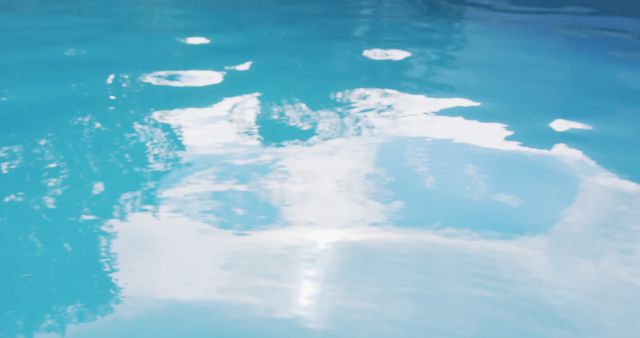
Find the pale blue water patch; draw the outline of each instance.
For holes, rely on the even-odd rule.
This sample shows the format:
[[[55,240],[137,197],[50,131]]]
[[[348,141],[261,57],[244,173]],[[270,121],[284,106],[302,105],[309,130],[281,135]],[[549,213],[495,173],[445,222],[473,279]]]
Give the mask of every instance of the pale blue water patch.
[[[509,153],[468,146],[455,145],[448,142],[410,139],[387,143],[381,150],[379,166],[387,176],[386,192],[403,205],[402,211],[393,223],[402,226],[430,226],[438,228],[457,227],[468,228],[478,232],[491,232],[495,235],[516,235],[546,233],[561,217],[563,212],[572,201],[578,189],[579,182],[570,169],[553,159],[537,158],[530,155]],[[519,175],[501,175],[504,171],[515,172]]]
[[[163,182],[161,198],[162,203],[170,205],[169,212],[182,213],[224,229],[231,229],[240,231],[259,229],[273,224],[277,218],[278,210],[262,196],[253,192],[256,188],[251,185],[258,178],[269,173],[268,166],[264,164],[252,165],[239,165],[225,161],[223,157],[214,161],[209,157],[197,158],[188,166],[169,174]],[[220,183],[206,186],[211,181]]]
[[[640,114],[640,7],[633,1],[550,0],[256,1],[0,1],[0,331],[0,337],[617,337],[637,337],[640,296],[640,161]]]

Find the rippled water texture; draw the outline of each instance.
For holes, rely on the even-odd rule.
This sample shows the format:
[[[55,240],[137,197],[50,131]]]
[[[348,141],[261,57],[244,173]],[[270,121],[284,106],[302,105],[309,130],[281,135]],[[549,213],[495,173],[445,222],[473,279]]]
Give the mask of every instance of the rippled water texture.
[[[640,3],[632,0],[498,0],[278,1],[130,0],[100,1],[0,0],[0,337],[444,337],[572,337],[633,338],[640,332]]]

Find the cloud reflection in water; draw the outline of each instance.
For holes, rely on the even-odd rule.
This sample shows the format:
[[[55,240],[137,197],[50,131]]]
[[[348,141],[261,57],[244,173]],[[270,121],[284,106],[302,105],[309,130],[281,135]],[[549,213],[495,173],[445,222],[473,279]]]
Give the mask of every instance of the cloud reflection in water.
[[[155,213],[134,213],[124,221],[111,221],[110,230],[117,235],[110,246],[117,258],[118,271],[114,274],[126,299],[178,302],[219,302],[249,306],[262,315],[301,319],[306,326],[328,330],[347,327],[366,333],[371,318],[379,318],[415,329],[443,332],[452,338],[489,330],[491,323],[501,322],[506,333],[525,329],[540,336],[561,336],[569,330],[629,332],[629,316],[640,300],[640,236],[640,186],[605,171],[581,152],[561,144],[549,149],[531,148],[506,138],[512,134],[505,125],[436,114],[444,109],[479,105],[467,99],[437,99],[385,89],[357,89],[332,95],[344,105],[334,111],[283,109],[291,121],[309,120],[317,135],[305,142],[293,142],[277,148],[262,146],[255,117],[260,113],[259,93],[227,98],[208,108],[193,108],[156,112],[153,117],[174,127],[186,149],[181,156],[195,168],[175,171],[160,194],[162,200]],[[439,227],[405,228],[394,225],[406,202],[395,198],[384,186],[395,179],[376,166],[381,146],[397,138],[421,140],[429,150],[429,140],[442,140],[454,147],[467,147],[557,162],[575,177],[577,194],[571,204],[555,206],[563,210],[555,224],[539,224],[538,234],[508,236],[445,224]],[[241,192],[272,206],[278,214],[262,227],[239,223],[226,228],[216,226],[222,219],[211,206],[227,205],[239,215],[256,211],[234,207],[241,195],[221,195],[229,191]],[[525,216],[529,201],[504,193],[493,193],[493,203],[503,203]],[[440,185],[436,195],[461,194],[469,204],[479,203],[475,195]],[[466,163],[464,173],[482,184],[476,167]],[[540,171],[523,180],[543,182],[550,173]],[[448,159],[427,157],[420,170],[428,172],[430,163]],[[219,178],[216,173],[230,171],[229,177]],[[451,325],[465,317],[465,325]],[[602,321],[584,321],[597,315]]]

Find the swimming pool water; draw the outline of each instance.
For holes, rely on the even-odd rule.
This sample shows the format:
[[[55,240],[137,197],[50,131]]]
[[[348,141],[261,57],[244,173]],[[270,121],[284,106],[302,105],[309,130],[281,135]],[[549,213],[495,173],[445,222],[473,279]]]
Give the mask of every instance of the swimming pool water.
[[[281,0],[0,1],[0,337],[581,337],[632,338],[640,332],[640,119],[640,2],[619,0],[347,0],[343,1]]]

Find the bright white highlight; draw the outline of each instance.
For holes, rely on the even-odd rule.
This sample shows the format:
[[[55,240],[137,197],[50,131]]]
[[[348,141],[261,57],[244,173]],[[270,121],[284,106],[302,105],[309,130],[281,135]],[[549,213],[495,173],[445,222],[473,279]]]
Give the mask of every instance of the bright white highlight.
[[[225,70],[248,71],[251,67],[253,63],[252,61],[247,61],[247,62],[234,66],[225,66]]]
[[[154,112],[153,117],[158,121],[171,124],[178,131],[187,150],[193,153],[209,153],[222,151],[225,146],[231,146],[240,147],[255,144],[259,141],[255,140],[256,129],[256,118],[260,111],[259,93],[250,94],[226,98],[210,107],[178,109]]]
[[[564,132],[573,129],[590,130],[594,128],[589,125],[578,122],[562,119],[557,119],[549,123],[549,127],[558,132]]]
[[[196,45],[208,44],[212,41],[211,40],[205,37],[195,36],[193,37],[188,37],[184,39],[179,40],[185,44]]]
[[[409,52],[404,50],[396,49],[381,49],[376,48],[372,49],[368,49],[364,50],[362,54],[363,56],[373,60],[380,60],[399,61],[407,58],[413,55]]]
[[[188,70],[184,71],[159,71],[144,75],[141,79],[141,81],[155,85],[163,86],[182,87],[198,87],[214,85],[221,83],[224,79],[225,72],[205,70]]]
[[[102,193],[105,189],[105,186],[103,182],[95,182],[92,188],[92,194],[95,195]]]

